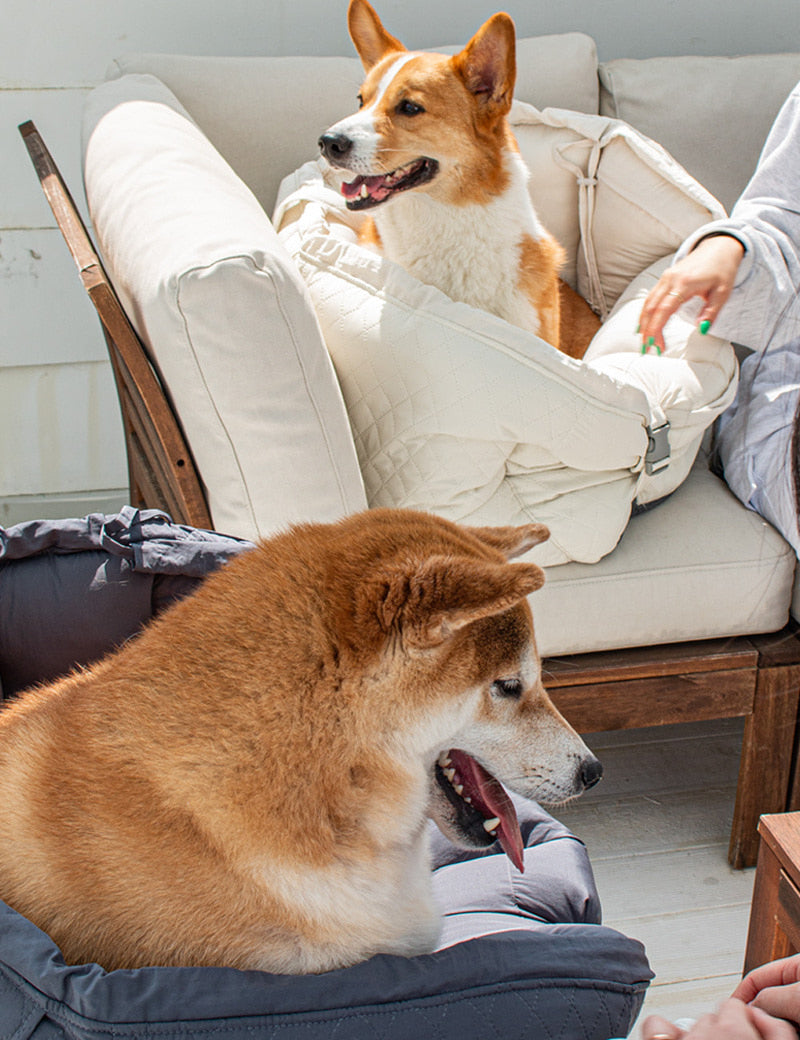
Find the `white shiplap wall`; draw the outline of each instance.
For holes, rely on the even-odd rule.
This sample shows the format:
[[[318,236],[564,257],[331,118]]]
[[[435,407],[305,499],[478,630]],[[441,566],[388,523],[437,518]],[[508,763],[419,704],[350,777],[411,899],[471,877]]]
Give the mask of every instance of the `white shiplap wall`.
[[[62,516],[111,509],[125,501],[126,466],[115,394],[100,329],[41,193],[16,126],[30,117],[37,123],[80,205],[80,114],[86,92],[102,78],[111,58],[134,50],[209,54],[351,54],[345,27],[346,0],[138,0],[0,0],[0,526],[36,516]],[[747,0],[559,0],[514,0],[504,4],[524,36],[581,29],[596,38],[601,59],[687,53],[728,54],[800,50],[800,8],[797,0],[760,0],[756,19]],[[412,46],[464,41],[495,8],[493,0],[376,0],[376,5],[390,29]]]

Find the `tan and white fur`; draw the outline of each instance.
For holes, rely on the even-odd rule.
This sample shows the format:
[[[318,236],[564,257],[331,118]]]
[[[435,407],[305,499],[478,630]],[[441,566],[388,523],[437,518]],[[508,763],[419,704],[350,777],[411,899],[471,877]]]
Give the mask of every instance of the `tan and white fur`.
[[[331,126],[318,142],[330,165],[357,175],[341,187],[351,210],[370,210],[361,237],[425,283],[436,286],[452,298],[499,315],[511,323],[531,331],[571,356],[581,357],[600,323],[587,304],[557,277],[566,253],[538,219],[528,191],[529,172],[522,159],[508,121],[516,75],[514,24],[508,15],[500,12],[489,19],[461,52],[454,56],[409,51],[385,30],[368,0],[351,0],[348,15],[350,34],[367,73],[360,94],[361,110]]]
[[[32,691],[0,710],[0,897],[51,935],[71,964],[95,960],[109,970],[147,965],[221,965],[290,973],[322,972],[382,953],[412,955],[433,949],[440,921],[432,896],[427,831],[429,815],[456,843],[483,849],[497,838],[522,867],[520,830],[495,776],[523,795],[556,802],[571,798],[600,778],[600,764],[552,705],[543,687],[527,596],[543,583],[536,565],[507,561],[548,536],[544,527],[470,529],[421,513],[375,509],[331,525],[301,525],[236,558],[104,662]]]

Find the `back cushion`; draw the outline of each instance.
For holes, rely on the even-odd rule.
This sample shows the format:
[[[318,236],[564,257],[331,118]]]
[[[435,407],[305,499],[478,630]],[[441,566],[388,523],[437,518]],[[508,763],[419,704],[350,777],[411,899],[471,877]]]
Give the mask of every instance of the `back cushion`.
[[[150,76],[131,76],[103,85],[90,95],[84,119],[85,186],[99,251],[128,314],[150,352],[178,414],[205,485],[215,529],[253,540],[297,520],[333,520],[366,504],[350,430],[339,388],[305,287],[258,202],[163,85]]]
[[[786,97],[800,77],[800,53],[734,57],[706,57],[694,56],[615,60],[601,65],[601,113],[625,120],[663,146],[730,211],[752,175],[771,124]]]

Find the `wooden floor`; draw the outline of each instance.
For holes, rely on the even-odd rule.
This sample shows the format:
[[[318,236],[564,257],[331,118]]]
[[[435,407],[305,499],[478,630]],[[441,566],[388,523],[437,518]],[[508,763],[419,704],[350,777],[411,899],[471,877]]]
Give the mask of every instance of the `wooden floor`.
[[[733,871],[726,860],[742,732],[739,719],[587,736],[587,742],[604,763],[604,779],[577,802],[552,811],[587,844],[603,907],[604,923],[644,942],[655,978],[651,984],[642,1015],[657,1012],[669,1018],[695,1018],[727,997],[740,978],[755,870]],[[637,1024],[630,1036],[641,1036]]]

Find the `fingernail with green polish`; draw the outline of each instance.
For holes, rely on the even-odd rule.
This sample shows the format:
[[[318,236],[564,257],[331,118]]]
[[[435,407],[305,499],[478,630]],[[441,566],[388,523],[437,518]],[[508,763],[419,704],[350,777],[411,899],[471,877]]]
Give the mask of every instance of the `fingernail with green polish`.
[[[701,335],[706,335],[711,327],[711,321],[707,319],[700,323],[699,327],[699,331]]]

